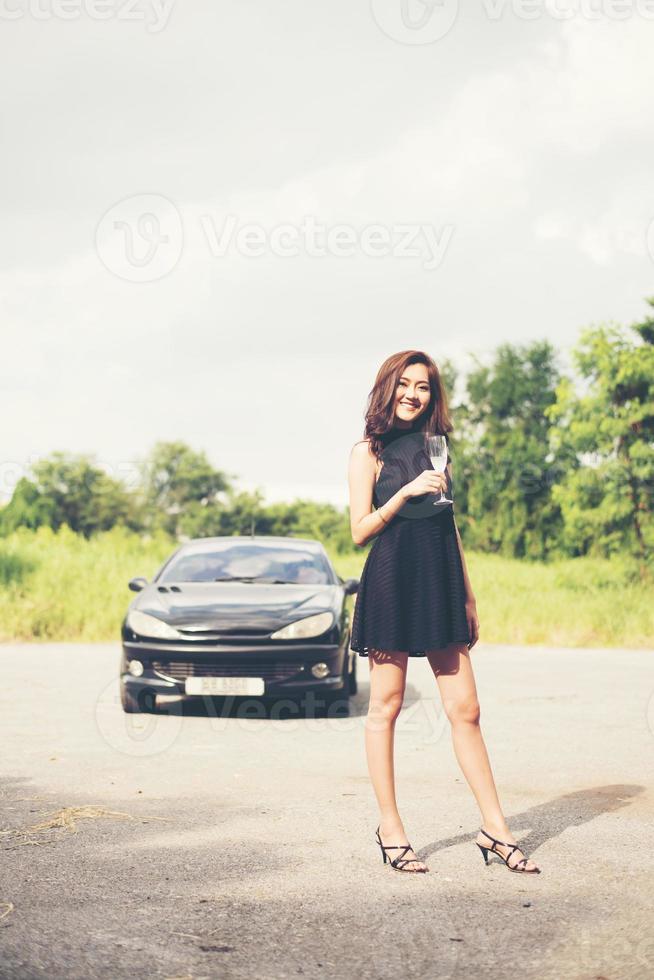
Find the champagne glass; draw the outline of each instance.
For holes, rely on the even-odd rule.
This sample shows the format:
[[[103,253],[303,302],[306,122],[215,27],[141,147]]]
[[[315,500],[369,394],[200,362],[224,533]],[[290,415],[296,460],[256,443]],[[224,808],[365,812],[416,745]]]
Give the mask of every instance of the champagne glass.
[[[426,449],[435,471],[437,472],[444,473],[446,468],[448,451],[447,442],[445,436],[437,434],[435,435],[428,435],[425,437]],[[451,499],[445,497],[443,492],[441,492],[437,501],[434,501],[434,505],[441,503],[454,503]]]

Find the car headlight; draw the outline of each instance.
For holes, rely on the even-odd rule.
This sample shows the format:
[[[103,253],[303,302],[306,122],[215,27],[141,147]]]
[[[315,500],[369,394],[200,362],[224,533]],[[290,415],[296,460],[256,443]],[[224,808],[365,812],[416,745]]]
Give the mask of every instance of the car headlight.
[[[164,639],[173,639],[182,638],[181,634],[175,629],[156,617],[137,610],[133,610],[128,613],[127,620],[127,624],[132,631],[139,635],[151,638]]]
[[[282,628],[271,634],[271,639],[301,639],[318,636],[327,631],[333,625],[334,619],[332,611],[317,614],[301,619]]]

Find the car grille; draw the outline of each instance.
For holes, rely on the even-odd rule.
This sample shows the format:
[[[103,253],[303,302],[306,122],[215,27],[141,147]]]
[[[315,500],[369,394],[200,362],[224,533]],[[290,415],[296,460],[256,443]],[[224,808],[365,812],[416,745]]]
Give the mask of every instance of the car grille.
[[[237,661],[214,663],[185,662],[171,661],[153,661],[152,666],[155,671],[175,680],[184,681],[187,677],[220,676],[260,677],[267,681],[283,681],[289,679],[303,669],[303,665],[297,662],[285,662],[277,661],[269,663],[252,663]]]
[[[242,627],[229,628],[225,627],[219,629],[202,627],[195,628],[191,627],[177,626],[176,629],[183,635],[185,639],[193,640],[197,642],[208,641],[215,641],[226,637],[230,639],[244,639],[248,640],[269,637],[271,629],[263,629],[250,628],[246,629]]]

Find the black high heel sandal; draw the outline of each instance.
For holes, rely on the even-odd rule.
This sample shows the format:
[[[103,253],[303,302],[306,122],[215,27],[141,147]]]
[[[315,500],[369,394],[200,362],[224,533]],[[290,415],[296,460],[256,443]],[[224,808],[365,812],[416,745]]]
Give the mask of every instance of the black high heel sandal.
[[[509,870],[514,872],[532,874],[540,873],[540,868],[527,869],[526,865],[529,859],[527,857],[523,857],[513,866],[509,864],[509,859],[516,850],[522,851],[518,844],[513,844],[496,840],[482,828],[479,831],[493,842],[490,847],[485,847],[477,841],[475,842],[479,848],[481,852],[486,865],[489,865],[488,855],[489,851],[495,853],[503,860]],[[496,849],[496,845],[499,845],[510,848],[509,854],[505,857]]]
[[[417,858],[409,859],[403,857],[406,852],[412,849],[410,844],[402,845],[383,845],[380,836],[378,827],[376,831],[376,839],[382,851],[384,865],[388,861],[391,867],[395,870],[410,873],[425,873],[429,870],[427,867],[421,868],[407,868],[403,865],[417,861]],[[392,860],[385,852],[390,849],[401,849],[401,854]]]

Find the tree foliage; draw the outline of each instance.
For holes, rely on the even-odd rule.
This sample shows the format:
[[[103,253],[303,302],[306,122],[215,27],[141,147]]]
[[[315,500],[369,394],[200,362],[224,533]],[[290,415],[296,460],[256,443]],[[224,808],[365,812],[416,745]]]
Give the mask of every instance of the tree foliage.
[[[562,379],[557,389],[557,399],[547,413],[553,425],[553,439],[558,452],[572,452],[576,459],[554,489],[554,495],[563,515],[562,541],[567,553],[606,555],[627,551],[645,563],[654,545],[652,511],[654,484],[654,320],[649,317],[630,328],[608,325],[585,329],[573,353],[575,365],[583,385],[581,394],[569,378]],[[650,308],[654,309],[654,300],[648,300]]]
[[[156,444],[148,457],[140,466],[142,495],[141,500],[144,525],[151,528],[160,528],[173,535],[180,533],[187,515],[198,514],[201,506],[213,505],[217,495],[231,486],[230,478],[224,473],[213,468],[204,452],[194,450],[181,441],[165,442],[161,441]]]
[[[549,451],[549,427],[544,411],[555,401],[555,387],[559,377],[554,348],[546,340],[527,345],[502,344],[494,353],[491,363],[484,365],[475,357],[475,368],[468,376],[464,401],[456,409],[455,416],[460,435],[453,443],[453,473],[456,505],[465,539],[472,547],[509,556],[543,559],[553,550],[561,517],[550,490],[556,475]]]
[[[107,530],[116,525],[132,526],[132,506],[129,494],[121,482],[113,478],[94,464],[93,457],[86,454],[69,454],[58,451],[32,465],[32,479],[20,478],[10,501],[0,514],[2,533],[7,534],[19,526],[37,527],[45,524],[56,530],[65,523],[71,530],[87,536],[95,532]]]

